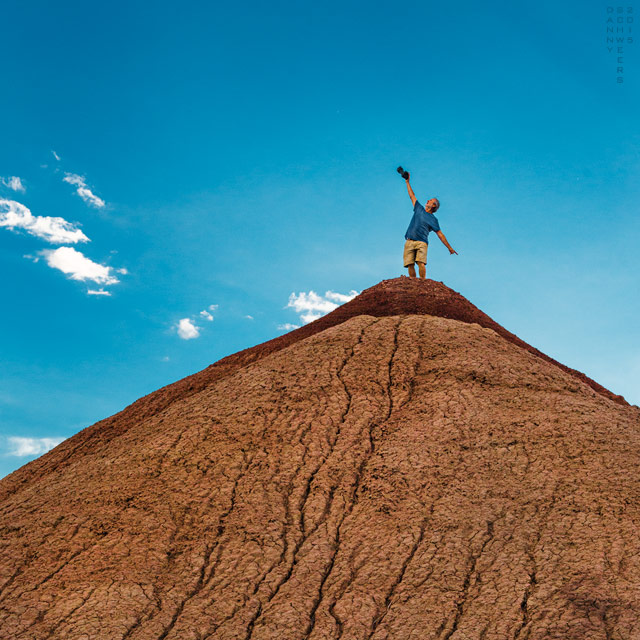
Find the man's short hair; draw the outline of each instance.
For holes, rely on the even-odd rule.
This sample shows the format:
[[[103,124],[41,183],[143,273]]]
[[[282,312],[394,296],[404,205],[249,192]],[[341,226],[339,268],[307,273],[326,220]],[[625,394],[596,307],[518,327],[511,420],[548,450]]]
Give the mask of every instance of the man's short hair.
[[[436,211],[439,208],[440,204],[439,200],[436,198],[431,198],[436,201]]]

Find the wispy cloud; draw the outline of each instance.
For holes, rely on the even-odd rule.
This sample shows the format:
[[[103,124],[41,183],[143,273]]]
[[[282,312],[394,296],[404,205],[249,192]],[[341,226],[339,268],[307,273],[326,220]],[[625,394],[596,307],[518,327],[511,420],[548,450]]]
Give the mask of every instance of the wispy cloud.
[[[51,152],[56,160],[59,161],[61,160],[60,156],[57,154],[55,150],[52,150]]]
[[[254,320],[254,317],[250,315],[245,315],[244,317],[245,319]]]
[[[360,293],[354,290],[350,290],[349,294],[343,294],[335,292],[329,291],[325,292],[325,298],[335,302],[339,305],[343,304],[351,300],[356,297]]]
[[[16,176],[11,176],[4,178],[5,177],[0,178],[0,183],[9,188],[15,191],[24,193],[26,190],[20,178]]]
[[[7,437],[7,454],[13,456],[22,457],[33,456],[37,456],[45,453],[62,442],[66,438],[37,438],[13,436]]]
[[[55,250],[44,250],[40,252],[45,258],[49,266],[59,270],[66,274],[71,279],[81,281],[91,281],[101,285],[110,285],[118,283],[120,281],[111,273],[115,270],[112,267],[94,262],[72,247],[61,247]]]
[[[39,237],[53,244],[74,244],[80,242],[88,242],[89,238],[75,225],[60,217],[34,216],[26,206],[16,201],[4,199],[0,199],[0,227],[5,227],[11,230],[21,229],[32,235]]]
[[[190,318],[184,318],[179,320],[176,326],[177,332],[180,338],[184,340],[194,339],[200,337],[200,328],[195,325]]]
[[[111,292],[108,291],[103,289],[95,290],[89,289],[86,293],[90,295],[103,296],[112,296]]]
[[[199,315],[209,321],[213,321],[215,319],[214,318],[211,312],[215,312],[218,308],[218,305],[212,304],[206,309],[201,311]]]
[[[76,191],[81,198],[88,204],[96,208],[101,208],[105,207],[106,202],[94,194],[87,186],[85,178],[76,174],[66,173],[63,181],[73,185],[77,187]]]
[[[324,296],[320,296],[312,290],[298,294],[293,293],[290,295],[287,307],[292,308],[300,315],[300,318],[305,324],[316,320],[337,308],[339,305],[349,301],[358,295],[357,291],[353,290],[348,294],[343,294],[331,291],[325,292]]]
[[[283,331],[288,331],[299,328],[299,325],[297,325],[289,323],[285,323],[277,326],[277,329]]]

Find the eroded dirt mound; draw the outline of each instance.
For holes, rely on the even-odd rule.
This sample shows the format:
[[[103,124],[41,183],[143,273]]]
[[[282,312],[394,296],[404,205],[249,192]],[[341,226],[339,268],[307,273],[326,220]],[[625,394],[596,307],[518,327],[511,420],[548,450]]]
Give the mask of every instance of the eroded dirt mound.
[[[96,446],[107,442],[148,417],[156,414],[175,402],[199,391],[246,366],[295,343],[360,315],[383,317],[395,315],[423,314],[457,320],[490,328],[507,340],[569,373],[601,394],[623,405],[628,405],[623,397],[612,393],[582,373],[565,366],[529,345],[505,329],[461,295],[440,282],[401,277],[384,281],[364,291],[354,299],[314,322],[274,339],[226,357],[199,372],[158,390],[138,400],[120,412],[93,425],[76,434],[42,457],[11,474],[0,486],[0,499],[31,479],[48,473]]]
[[[104,440],[94,438],[52,472],[12,486],[1,503],[0,638],[171,640],[342,638],[464,640],[630,639],[640,637],[640,543],[637,533],[640,506],[640,410],[616,403],[565,371],[479,325],[425,315],[375,317],[359,315],[271,353],[169,403]]]

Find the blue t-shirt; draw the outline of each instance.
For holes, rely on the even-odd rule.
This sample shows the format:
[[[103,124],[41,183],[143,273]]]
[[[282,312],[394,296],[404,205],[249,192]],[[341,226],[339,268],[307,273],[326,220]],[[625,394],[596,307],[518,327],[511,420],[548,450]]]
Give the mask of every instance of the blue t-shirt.
[[[439,222],[433,213],[426,212],[423,206],[416,200],[414,207],[414,213],[405,235],[405,239],[422,241],[428,243],[428,235],[430,231],[436,232],[440,230]]]

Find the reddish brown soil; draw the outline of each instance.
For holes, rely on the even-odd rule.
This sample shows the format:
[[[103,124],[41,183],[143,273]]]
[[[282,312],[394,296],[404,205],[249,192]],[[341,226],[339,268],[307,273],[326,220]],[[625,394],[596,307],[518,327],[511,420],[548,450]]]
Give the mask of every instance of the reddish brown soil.
[[[640,520],[640,410],[608,397],[570,372],[476,320],[492,321],[440,283],[415,283],[400,279],[382,283],[313,325],[225,359],[194,376],[146,397],[117,415],[87,429],[0,482],[0,639],[255,640],[280,639],[463,640],[632,639],[640,637],[640,541],[637,524]],[[438,315],[407,307],[394,315],[394,304],[429,304],[419,298],[424,290],[441,296]],[[367,299],[373,294],[380,305],[376,310]],[[465,318],[446,318],[454,310]]]
[[[174,402],[200,391],[210,384],[268,355],[359,315],[379,317],[394,315],[423,314],[474,323],[492,329],[501,336],[572,375],[606,397],[624,405],[628,405],[622,396],[614,394],[585,375],[558,362],[524,342],[495,322],[461,295],[440,282],[401,277],[384,281],[364,291],[354,299],[314,322],[266,342],[223,358],[205,369],[141,398],[117,414],[98,422],[65,441],[55,450],[10,475],[0,487],[0,497],[29,478],[31,474],[38,476],[60,466],[70,455],[79,455],[88,446],[92,446],[95,439],[106,442],[146,417],[156,414]]]

